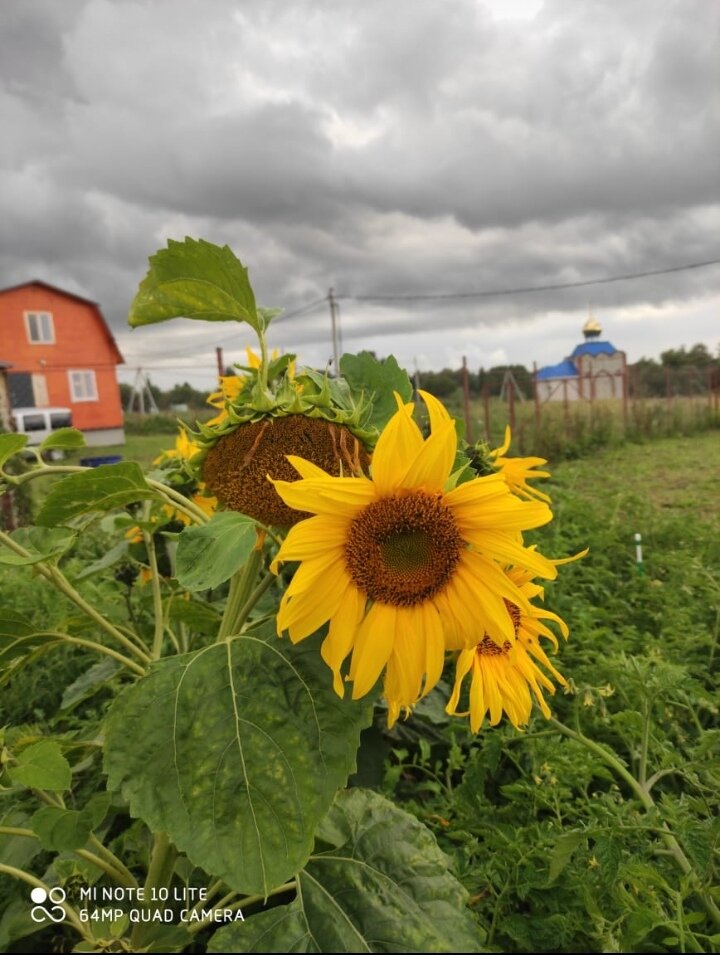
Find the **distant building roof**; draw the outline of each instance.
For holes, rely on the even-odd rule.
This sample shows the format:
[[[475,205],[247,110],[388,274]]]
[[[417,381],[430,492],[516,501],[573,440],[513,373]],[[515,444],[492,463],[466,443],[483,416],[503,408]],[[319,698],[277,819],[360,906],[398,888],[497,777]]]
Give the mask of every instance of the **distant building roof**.
[[[97,302],[41,280],[36,279],[0,289],[0,295],[33,286],[39,287],[90,306],[95,312],[100,322],[102,328],[117,358],[117,363],[124,363],[124,359],[120,351],[113,335],[103,315]]]
[[[612,355],[616,354],[617,350],[611,343],[606,341],[588,340],[576,346],[570,357],[575,358],[584,355],[596,356],[602,354]]]
[[[537,375],[537,380],[544,380],[561,378],[578,377],[578,372],[576,367],[570,359],[567,359],[556,365],[546,366],[538,370]]]

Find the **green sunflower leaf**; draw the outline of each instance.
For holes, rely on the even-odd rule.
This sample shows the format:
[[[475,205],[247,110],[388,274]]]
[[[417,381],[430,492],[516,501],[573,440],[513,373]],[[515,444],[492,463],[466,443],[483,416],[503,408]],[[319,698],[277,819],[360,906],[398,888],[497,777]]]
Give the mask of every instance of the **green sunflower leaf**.
[[[43,440],[39,447],[40,452],[52,449],[75,449],[87,446],[87,444],[84,434],[80,431],[71,427],[65,427],[52,432],[48,437]]]
[[[187,237],[184,242],[169,240],[167,249],[160,250],[149,258],[150,269],[141,283],[130,308],[128,322],[134,327],[157,323],[179,317],[211,321],[245,321],[259,333],[271,319],[270,309],[258,312],[246,269],[228,246],[221,247],[201,239],[197,240]]]
[[[176,559],[176,578],[183,588],[192,591],[211,589],[228,579],[246,562],[256,543],[255,523],[253,519],[237,512],[228,511],[215,513],[207,524],[185,528],[179,537]]]
[[[316,827],[329,808],[336,791],[354,770],[361,729],[371,721],[372,703],[339,699],[332,691],[330,672],[320,657],[317,637],[296,646],[276,638],[273,620],[263,628],[197,651],[157,662],[146,677],[124,691],[112,705],[106,723],[105,767],[111,790],[120,789],[130,805],[132,815],[141,817],[154,831],[163,831],[190,860],[241,892],[265,894],[295,874],[311,854]]]
[[[28,436],[23,434],[11,433],[0,434],[0,468],[12,457],[24,448],[28,441]]]
[[[66,527],[20,527],[10,535],[13,541],[26,551],[26,556],[21,555],[7,547],[0,547],[0,564],[21,565],[29,565],[61,556],[75,541],[76,533]]]
[[[398,408],[393,393],[398,392],[405,403],[412,398],[412,385],[406,372],[400,368],[393,355],[379,361],[367,350],[356,355],[344,354],[340,361],[340,371],[355,392],[359,393],[363,392],[373,400],[372,412],[368,424],[381,431]]]
[[[69,789],[71,782],[71,768],[64,756],[58,743],[52,740],[42,740],[26,747],[18,754],[16,762],[8,767],[8,773],[12,781],[28,787],[56,791]]]
[[[66,523],[77,516],[95,511],[108,511],[126,504],[155,497],[155,493],[146,482],[140,466],[132,461],[116,464],[106,465],[71,475],[55,484],[45,499],[37,518],[37,524],[48,527]]]
[[[339,792],[334,805],[318,830],[319,840],[335,847],[312,856],[298,878],[298,891],[295,901],[220,929],[210,940],[209,951],[234,953],[260,951],[315,952],[482,952],[483,932],[467,908],[467,893],[449,870],[449,861],[439,848],[431,832],[415,818],[372,791],[353,789]]]

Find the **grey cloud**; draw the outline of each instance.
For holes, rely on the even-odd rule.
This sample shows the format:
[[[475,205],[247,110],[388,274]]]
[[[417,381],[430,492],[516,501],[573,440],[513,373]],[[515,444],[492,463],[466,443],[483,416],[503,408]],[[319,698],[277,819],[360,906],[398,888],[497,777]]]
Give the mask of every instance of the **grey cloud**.
[[[400,0],[389,9],[385,2],[245,2],[170,0],[25,0],[0,4],[5,46],[2,109],[13,134],[0,147],[4,179],[0,284],[41,276],[98,299],[117,330],[123,330],[127,308],[150,254],[170,236],[195,235],[230,244],[248,265],[262,302],[293,308],[325,295],[329,285],[348,295],[472,290],[577,280],[717,257],[720,204],[716,158],[720,144],[720,113],[714,79],[720,7],[702,0],[634,0],[621,4],[547,0],[533,21],[496,20],[488,3],[460,0],[439,4]],[[515,319],[527,322],[545,310],[578,310],[591,297],[609,309],[644,302],[654,306],[716,294],[718,273],[707,270],[583,290],[452,303],[343,304],[349,334],[358,330],[387,339],[422,329],[456,330]],[[204,330],[185,322],[175,333],[136,333],[126,339],[131,352],[159,360],[177,338],[191,350],[207,346]],[[301,343],[323,335],[323,315],[306,314],[291,326]],[[290,334],[291,319],[275,333]]]

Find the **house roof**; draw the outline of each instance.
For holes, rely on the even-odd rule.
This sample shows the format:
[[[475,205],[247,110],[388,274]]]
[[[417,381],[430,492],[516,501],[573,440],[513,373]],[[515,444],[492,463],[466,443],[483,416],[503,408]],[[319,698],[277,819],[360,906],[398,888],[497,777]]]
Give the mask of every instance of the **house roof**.
[[[537,375],[537,380],[544,380],[561,378],[578,377],[578,372],[576,367],[570,359],[567,359],[558,364],[550,366],[546,366],[538,370]]]
[[[609,341],[588,340],[576,346],[570,357],[575,358],[584,355],[596,356],[602,354],[612,355],[616,354],[617,350]]]
[[[105,334],[112,348],[116,355],[118,364],[124,363],[124,359],[97,302],[74,293],[68,291],[41,280],[31,280],[26,282],[0,289],[0,295],[9,292],[28,287],[35,286],[40,287],[55,293],[90,306],[94,309]]]

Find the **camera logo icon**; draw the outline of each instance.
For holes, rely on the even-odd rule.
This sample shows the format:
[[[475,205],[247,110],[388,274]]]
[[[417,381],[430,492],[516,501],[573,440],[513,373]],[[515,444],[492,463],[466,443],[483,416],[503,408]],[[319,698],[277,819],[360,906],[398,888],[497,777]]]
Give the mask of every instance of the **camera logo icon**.
[[[38,886],[32,889],[30,895],[31,901],[35,903],[30,913],[32,920],[39,924],[48,921],[60,923],[67,917],[62,904],[66,899],[66,893],[61,887],[54,887],[48,890]]]

